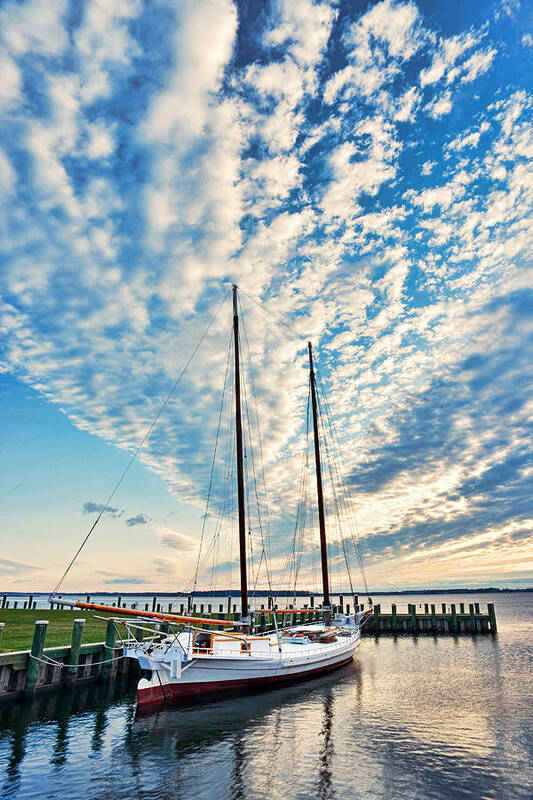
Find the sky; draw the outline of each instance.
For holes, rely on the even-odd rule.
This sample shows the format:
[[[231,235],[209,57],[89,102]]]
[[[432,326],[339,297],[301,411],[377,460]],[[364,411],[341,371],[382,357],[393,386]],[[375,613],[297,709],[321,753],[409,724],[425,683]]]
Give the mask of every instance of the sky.
[[[370,589],[472,586],[531,587],[533,511],[532,394],[533,351],[532,100],[533,17],[531,4],[517,0],[402,2],[163,0],[7,1],[0,6],[0,406],[1,590],[48,590],[55,584],[113,488],[210,321],[214,319],[190,367],[62,588],[73,591],[180,590],[193,574],[205,519],[201,586],[238,586],[234,517],[230,512],[216,529],[232,452],[225,430],[232,394],[221,400],[231,332],[230,283],[238,283],[248,348],[244,359],[253,420],[259,418],[263,517],[274,581],[281,579],[295,524],[306,450],[307,338],[313,345],[340,452],[338,466],[346,488],[341,523],[356,523]],[[310,511],[301,556],[301,588],[316,586],[316,519]],[[326,500],[332,560],[339,560],[341,541],[330,490]],[[249,544],[254,551],[257,586],[267,583],[257,566],[262,539],[257,516],[250,514]],[[204,512],[219,416],[222,421],[209,516]]]

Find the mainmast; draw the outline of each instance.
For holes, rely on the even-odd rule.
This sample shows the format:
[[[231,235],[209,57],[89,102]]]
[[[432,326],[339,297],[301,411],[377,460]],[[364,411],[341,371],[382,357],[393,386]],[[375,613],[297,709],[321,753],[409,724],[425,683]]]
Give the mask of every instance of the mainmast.
[[[244,485],[243,439],[241,409],[239,339],[238,305],[237,300],[237,285],[233,285],[233,329],[235,364],[235,397],[236,431],[237,479],[238,497],[239,541],[242,621],[247,624],[249,611],[248,606],[247,569],[246,546],[245,502]],[[249,631],[245,625],[243,629],[245,633]]]
[[[319,522],[321,557],[323,592],[324,621],[329,626],[331,619],[331,606],[329,584],[326,532],[322,480],[320,449],[318,422],[318,412],[316,392],[316,383],[313,363],[312,346],[310,341],[308,343],[310,370],[310,379],[313,421],[315,461]]]

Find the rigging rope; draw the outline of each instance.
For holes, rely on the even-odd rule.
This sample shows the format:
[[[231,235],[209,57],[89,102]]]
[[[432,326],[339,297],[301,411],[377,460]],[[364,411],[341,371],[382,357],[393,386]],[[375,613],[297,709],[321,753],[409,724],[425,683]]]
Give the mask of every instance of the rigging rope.
[[[353,523],[353,530],[349,524],[348,529],[351,541],[355,551],[365,590],[368,595],[368,587],[364,565],[361,553],[360,539],[356,516],[348,500],[349,492],[345,476],[346,470],[339,441],[336,433],[330,408],[325,393],[322,389],[323,382],[319,368],[317,366],[316,371],[320,390],[326,412],[325,419],[329,430],[332,443],[336,448],[336,453],[334,453],[333,463],[338,483],[341,489],[341,499],[348,522]]]
[[[207,521],[212,490],[215,464],[219,440],[221,422],[227,383],[233,331],[230,336],[227,355],[223,388],[222,393],[219,412],[215,444],[212,461],[210,475],[207,497],[202,523],[200,540],[191,596],[191,602],[193,601],[195,592],[197,587],[198,574],[206,525]]]
[[[303,336],[299,333],[278,314],[272,311],[261,301],[257,300],[248,294],[239,286],[239,293],[243,294],[247,297],[266,313],[274,318],[290,331],[298,338],[303,341],[307,341],[307,338]]]
[[[119,478],[101,511],[77,550],[60,579],[52,591],[52,594],[56,594],[59,590],[67,575],[95,529],[125,477],[167,406],[179,384],[187,371],[193,359],[203,343],[215,321],[229,294],[229,288],[226,293],[193,351],[175,382],[155,417]]]

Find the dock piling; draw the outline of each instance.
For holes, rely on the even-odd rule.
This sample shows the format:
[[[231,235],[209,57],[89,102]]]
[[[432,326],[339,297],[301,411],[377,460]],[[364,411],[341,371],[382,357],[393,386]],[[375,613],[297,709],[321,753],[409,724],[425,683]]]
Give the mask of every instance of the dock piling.
[[[416,607],[415,603],[410,605],[411,619],[412,630],[414,633],[418,633],[418,623],[416,611]]]
[[[488,608],[488,612],[490,627],[490,632],[494,634],[497,632],[497,628],[495,612],[494,605],[493,603],[488,603],[487,608]]]
[[[453,634],[458,632],[458,624],[457,619],[456,606],[455,604],[451,604],[451,626]]]
[[[76,670],[78,663],[81,645],[85,620],[84,618],[74,619],[71,642],[70,652],[68,662],[68,674],[72,679],[76,676]]]
[[[470,632],[472,633],[476,633],[476,624],[475,615],[474,604],[469,604],[470,627]]]
[[[48,620],[36,620],[34,627],[34,633],[32,645],[28,660],[25,690],[25,695],[32,696],[35,690],[39,674],[40,662],[42,658],[48,624]]]
[[[114,658],[117,635],[116,627],[113,620],[109,619],[106,628],[106,636],[104,648],[104,661],[107,661],[102,666],[102,679],[108,681],[112,674],[112,669],[113,665],[112,660]]]

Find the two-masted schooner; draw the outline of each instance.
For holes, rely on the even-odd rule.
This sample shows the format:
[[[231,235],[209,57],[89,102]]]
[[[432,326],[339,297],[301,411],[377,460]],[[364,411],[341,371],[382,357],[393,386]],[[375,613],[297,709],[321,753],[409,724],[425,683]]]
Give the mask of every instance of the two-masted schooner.
[[[254,633],[254,620],[261,611],[250,611],[248,588],[246,530],[246,507],[241,396],[241,364],[239,348],[239,317],[236,285],[233,285],[234,406],[238,513],[241,614],[240,622],[120,608],[115,621],[127,627],[123,656],[139,661],[140,668],[151,675],[140,679],[137,694],[139,707],[232,690],[245,690],[249,687],[267,687],[284,682],[316,676],[345,664],[352,659],[361,637],[361,628],[369,611],[350,614],[332,614],[328,565],[328,557],[318,416],[317,392],[312,345],[308,343],[310,393],[312,414],[323,599],[321,610],[322,621],[279,629],[276,614],[272,614],[274,631]],[[69,602],[53,593],[49,600],[84,609],[117,613],[116,607],[81,602]],[[291,614],[299,609],[287,609]]]

